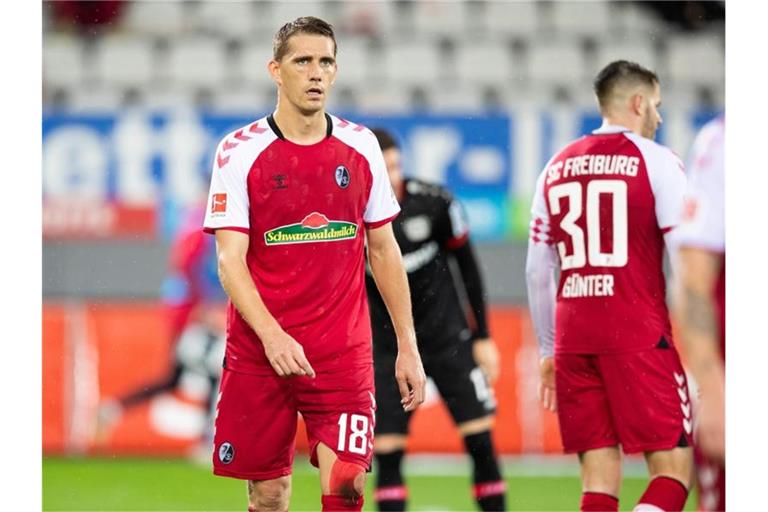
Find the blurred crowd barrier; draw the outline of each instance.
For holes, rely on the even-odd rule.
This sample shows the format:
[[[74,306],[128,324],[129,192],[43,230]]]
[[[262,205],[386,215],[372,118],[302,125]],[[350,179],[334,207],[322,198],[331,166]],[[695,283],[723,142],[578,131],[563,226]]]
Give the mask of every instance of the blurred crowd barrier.
[[[216,144],[223,136],[265,114],[254,112],[252,116],[226,116],[193,109],[155,113],[129,109],[110,114],[47,113],[43,119],[43,234],[46,239],[167,239],[173,232],[184,208],[205,201]],[[551,154],[572,139],[600,126],[600,118],[596,111],[554,107],[546,109],[530,107],[506,112],[461,115],[419,114],[372,116],[357,112],[342,113],[342,117],[369,127],[385,127],[400,135],[404,153],[405,174],[449,186],[460,199],[468,213],[475,241],[500,242],[526,239],[530,199],[537,176]],[[665,120],[658,135],[658,140],[685,156],[697,128],[717,113],[707,110],[668,107],[663,113]]]
[[[123,394],[161,375],[169,363],[171,347],[162,308],[155,302],[73,302],[45,303],[43,310],[43,449],[46,454],[132,455],[184,456],[193,451],[205,429],[204,405],[208,382],[186,374],[178,390],[154,398],[147,403],[127,410],[106,438],[98,438],[96,426],[98,402]],[[495,386],[498,411],[495,441],[500,452],[506,454],[535,453],[559,453],[561,448],[556,416],[540,407],[536,394],[538,375],[538,352],[527,312],[523,307],[495,306],[490,310],[490,329],[500,348],[502,373]],[[409,449],[418,452],[438,452],[459,453],[463,451],[461,440],[434,386],[430,383],[426,402],[418,409],[413,419]],[[296,443],[300,452],[307,452],[306,436],[301,421]]]

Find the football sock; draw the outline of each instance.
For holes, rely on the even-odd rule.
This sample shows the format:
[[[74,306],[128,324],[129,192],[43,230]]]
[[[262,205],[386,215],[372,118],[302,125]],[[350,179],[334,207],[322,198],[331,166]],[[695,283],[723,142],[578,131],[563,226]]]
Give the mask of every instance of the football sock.
[[[666,512],[677,512],[682,510],[685,505],[688,494],[688,490],[683,483],[676,479],[665,476],[657,476],[650,481],[646,490],[640,499],[634,511],[641,512],[645,511],[650,512],[660,510]]]
[[[403,482],[401,470],[401,464],[404,454],[404,450],[396,450],[396,451],[382,454],[380,453],[375,454],[377,465],[377,473],[376,488],[374,495],[378,510],[384,512],[401,512],[405,510],[407,499],[407,489]]]
[[[502,479],[492,440],[490,430],[480,433],[464,436],[465,447],[473,462],[473,480],[474,484],[473,495],[481,510],[486,511],[497,511],[506,509],[505,500],[506,482]]]
[[[594,492],[584,492],[581,499],[580,510],[582,512],[617,512],[619,509],[619,499],[606,493]]]
[[[364,497],[362,496],[355,498],[349,498],[337,495],[322,495],[321,499],[322,507],[322,512],[349,511],[361,511],[364,503]]]

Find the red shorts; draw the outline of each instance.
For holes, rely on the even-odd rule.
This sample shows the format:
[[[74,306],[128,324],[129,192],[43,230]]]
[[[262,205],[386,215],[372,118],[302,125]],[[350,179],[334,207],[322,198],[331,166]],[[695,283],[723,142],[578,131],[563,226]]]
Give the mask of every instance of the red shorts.
[[[670,347],[615,354],[586,355],[574,354],[560,354],[555,356],[555,372],[559,422],[564,448],[568,454],[620,444],[625,453],[631,453],[671,449],[678,446],[692,446],[692,410],[686,378],[676,350]]]
[[[315,379],[305,377],[281,378],[274,373],[267,375],[254,375],[224,369],[221,384],[215,424],[213,464],[215,474],[249,480],[269,480],[291,474],[294,452],[298,413],[301,413],[306,425],[312,464],[317,466],[316,448],[320,441],[336,452],[339,459],[369,468],[371,462],[375,421],[375,396],[372,365],[365,366],[327,372],[318,372]]]

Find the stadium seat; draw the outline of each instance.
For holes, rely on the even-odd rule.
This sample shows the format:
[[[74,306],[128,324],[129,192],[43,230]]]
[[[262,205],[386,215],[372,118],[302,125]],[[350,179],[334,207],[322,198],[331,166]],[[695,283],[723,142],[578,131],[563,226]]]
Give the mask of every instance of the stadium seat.
[[[433,87],[429,93],[429,100],[430,108],[433,112],[464,114],[483,111],[486,107],[483,87],[475,85],[465,85],[448,89],[441,87]]]
[[[267,10],[268,15],[270,16],[272,28],[269,37],[271,38],[280,27],[286,23],[294,20],[299,17],[306,16],[315,16],[334,24],[336,20],[329,16],[328,2],[318,2],[298,1],[292,2],[276,1],[271,3],[271,9]]]
[[[513,76],[513,63],[510,49],[505,45],[499,42],[476,43],[466,42],[457,47],[455,56],[456,61],[453,67],[454,72],[460,74],[462,83],[499,86],[505,86]]]
[[[169,50],[167,66],[168,76],[173,83],[186,87],[216,87],[222,85],[231,69],[225,48],[224,43],[218,40],[204,37],[189,37],[175,40]]]
[[[503,1],[489,1],[481,4],[481,25],[492,39],[498,36],[507,37],[530,37],[537,33],[540,27],[539,12],[539,6],[536,1],[507,2]]]
[[[180,34],[187,29],[187,3],[170,1],[156,2],[139,1],[130,3],[127,7],[123,18],[125,27],[129,32],[140,34],[148,34],[168,37]]]
[[[665,39],[669,33],[674,31],[674,28],[658,16],[646,6],[642,6],[640,2],[619,1],[614,3],[613,7],[614,11],[614,15],[611,24],[617,29],[619,33],[627,37],[641,38],[651,41],[661,39]]]
[[[152,40],[146,37],[114,35],[106,37],[99,41],[94,54],[94,67],[95,75],[102,83],[117,87],[140,87],[152,83],[155,79],[155,58]]]
[[[267,42],[260,42],[257,44],[249,44],[243,47],[239,57],[237,67],[239,71],[238,75],[243,79],[248,86],[262,87],[274,84],[268,72],[267,65],[273,54],[273,49],[271,44]]]
[[[410,91],[404,87],[378,87],[372,87],[364,88],[359,91],[359,103],[361,112],[373,114],[407,114],[412,112],[411,100],[412,100]]]
[[[611,3],[605,0],[593,0],[591,1],[559,1],[550,3],[549,16],[550,26],[555,33],[562,36],[572,36],[598,38],[614,28]]]
[[[97,87],[74,87],[69,90],[68,99],[67,103],[69,112],[80,114],[112,114],[123,102],[124,96],[124,92],[114,87],[105,86],[107,87],[95,86]]]
[[[685,84],[706,84],[714,86],[718,86],[723,83],[725,78],[724,59],[724,43],[722,38],[714,34],[704,34],[700,35],[676,35],[669,38],[667,45],[667,67],[672,80]]]
[[[245,87],[229,88],[215,91],[213,98],[212,107],[217,113],[233,115],[249,115],[253,117],[260,115],[274,108],[274,90],[267,91],[261,88],[246,86]],[[267,92],[273,101],[266,103],[267,96]]]
[[[467,2],[462,1],[454,2],[449,2],[437,0],[424,0],[412,3],[413,27],[415,32],[421,36],[432,37],[444,36],[449,37],[465,33],[468,27],[468,15]]]
[[[584,83],[586,62],[582,50],[576,41],[565,39],[552,40],[546,39],[531,41],[529,47],[527,65],[527,74],[532,84],[547,87],[562,86],[566,87],[579,86]]]
[[[435,83],[444,78],[456,80],[456,76],[450,77],[453,73],[447,69],[446,63],[436,43],[429,41],[415,41],[410,43],[399,41],[383,46],[382,67],[379,71],[383,73],[385,81],[392,84],[405,86],[428,85]]]
[[[345,34],[371,35],[385,38],[393,33],[397,25],[397,10],[395,0],[385,0],[373,2],[345,1],[340,3],[338,17],[338,26]]]
[[[42,77],[45,85],[51,87],[76,87],[84,81],[86,61],[85,61],[83,43],[79,38],[73,36],[59,35],[46,35],[43,41],[43,72]]]
[[[370,78],[370,68],[377,64],[371,60],[374,54],[371,50],[367,39],[354,37],[346,37],[338,49],[337,56],[337,60],[339,68],[339,74],[337,80],[337,85],[342,85],[352,87],[362,87],[368,85]]]
[[[203,0],[190,13],[190,25],[196,32],[204,34],[214,34],[229,38],[243,38],[252,37],[255,32],[255,22],[258,18],[254,3],[249,1],[230,1]]]

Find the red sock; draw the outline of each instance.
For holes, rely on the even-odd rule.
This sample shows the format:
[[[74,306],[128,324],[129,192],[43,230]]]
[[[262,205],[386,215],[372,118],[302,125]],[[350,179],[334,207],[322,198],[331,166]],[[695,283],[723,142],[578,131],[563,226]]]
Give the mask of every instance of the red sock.
[[[364,500],[363,496],[356,498],[348,498],[338,495],[322,495],[321,499],[322,507],[322,512],[349,511],[361,511],[363,506]]]
[[[580,512],[618,512],[619,502],[618,498],[605,493],[593,492],[583,492],[580,507]]]
[[[664,476],[659,476],[652,479],[643,495],[641,497],[635,510],[640,511],[645,510],[641,505],[648,505],[653,506],[665,512],[675,512],[682,511],[688,496],[688,490],[680,481],[670,477]]]

